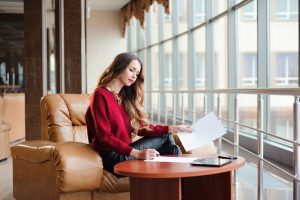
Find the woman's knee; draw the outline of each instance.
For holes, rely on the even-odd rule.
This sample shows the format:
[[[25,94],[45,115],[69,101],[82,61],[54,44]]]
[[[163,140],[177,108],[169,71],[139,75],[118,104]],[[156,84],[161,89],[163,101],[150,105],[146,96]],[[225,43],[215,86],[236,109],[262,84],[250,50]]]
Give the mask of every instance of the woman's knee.
[[[180,147],[177,145],[172,145],[172,148],[173,154],[177,155],[181,155],[182,153]]]

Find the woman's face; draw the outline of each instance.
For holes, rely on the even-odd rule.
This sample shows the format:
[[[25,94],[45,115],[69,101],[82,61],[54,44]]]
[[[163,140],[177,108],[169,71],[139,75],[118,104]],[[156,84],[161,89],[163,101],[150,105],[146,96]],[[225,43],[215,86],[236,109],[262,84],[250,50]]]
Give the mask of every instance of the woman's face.
[[[138,75],[139,75],[141,68],[141,66],[138,60],[132,60],[125,70],[121,73],[119,77],[121,82],[126,86],[129,86],[133,84],[136,80]]]

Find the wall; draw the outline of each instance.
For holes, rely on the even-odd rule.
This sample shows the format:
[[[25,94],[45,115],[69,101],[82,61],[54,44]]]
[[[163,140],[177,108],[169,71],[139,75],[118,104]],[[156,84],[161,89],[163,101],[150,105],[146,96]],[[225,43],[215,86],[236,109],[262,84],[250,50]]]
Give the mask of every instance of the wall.
[[[105,11],[93,10],[87,20],[87,92],[92,93],[96,85],[99,77],[106,68],[112,61],[117,54],[127,51],[127,44],[126,35],[123,39],[121,36],[120,27],[120,17],[118,11]]]
[[[6,93],[4,96],[5,109],[4,112],[3,120],[11,125],[11,129],[9,133],[10,142],[12,142],[25,138],[25,94],[23,93]]]

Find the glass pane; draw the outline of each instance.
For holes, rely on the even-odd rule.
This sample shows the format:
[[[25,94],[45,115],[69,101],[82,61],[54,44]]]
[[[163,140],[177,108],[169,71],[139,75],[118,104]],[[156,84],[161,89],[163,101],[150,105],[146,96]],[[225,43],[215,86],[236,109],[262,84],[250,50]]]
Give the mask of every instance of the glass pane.
[[[140,42],[139,47],[142,48],[146,47],[147,43],[147,37],[146,32],[148,24],[147,23],[146,16],[145,16],[144,25],[144,27],[141,27],[140,23],[138,23],[138,26],[140,30],[140,37],[139,35],[138,39]],[[149,15],[149,13],[144,13],[146,14],[144,15]]]
[[[241,55],[239,61],[241,62],[239,63],[240,69],[240,77],[241,75],[240,83],[241,87],[256,87],[257,83],[257,55],[252,53],[245,53]]]
[[[255,128],[257,128],[257,95],[249,95],[241,94],[238,96],[239,114],[239,120],[242,124]],[[257,136],[257,132],[251,129],[241,126],[240,127],[240,132],[242,133],[251,134],[255,136]]]
[[[197,95],[196,93],[194,97],[195,105],[195,121],[196,121],[200,119],[205,115],[204,110],[204,94],[202,93],[197,93]]]
[[[220,94],[220,104],[221,114],[221,118],[228,119],[228,95],[226,94]],[[218,114],[218,95],[216,95],[218,94],[214,95],[214,111],[217,116]],[[227,125],[228,127],[228,122],[224,120],[221,120],[221,122],[224,127],[224,128],[228,128]]]
[[[158,41],[158,6],[159,6],[156,1],[155,1],[150,8],[150,9],[149,13],[151,17],[150,16],[151,22],[151,44],[157,43]]]
[[[138,54],[138,55],[143,64],[143,68],[144,80],[145,78],[144,83],[144,88],[146,91],[148,79],[147,76],[148,76],[147,71],[147,52],[148,51],[144,50],[142,51]]]
[[[270,70],[269,81],[270,87],[298,87],[298,67],[299,63],[298,56],[299,51],[298,47],[299,39],[298,21],[293,21],[279,20],[275,17],[270,17]],[[276,11],[278,15],[279,6],[283,6],[284,7],[287,3],[292,1],[274,1],[270,1],[270,16],[276,16]],[[277,5],[277,10],[272,8],[276,8],[275,2]],[[297,17],[298,19],[298,12]]]
[[[294,14],[298,15],[298,7],[299,1],[297,0],[291,0],[287,1],[289,2],[289,9],[291,13],[296,13]],[[295,19],[297,19],[296,17]]]
[[[159,62],[158,58],[159,58],[158,50],[158,46],[155,46],[151,48],[151,57],[152,61],[151,59],[152,64],[151,69],[152,77],[151,81],[152,85],[152,90],[158,90],[159,88],[159,79],[157,75],[159,74],[159,70],[158,65],[159,67]]]
[[[245,5],[241,8],[241,14],[242,14],[241,16],[243,20],[247,21],[256,20],[257,14],[257,1],[253,1]]]
[[[135,51],[137,50],[137,40],[136,42],[137,38],[137,23],[140,23],[138,22],[137,22],[136,18],[132,17],[134,18],[131,18],[130,22],[131,36],[131,47],[132,49],[130,50]]]
[[[238,10],[238,18],[237,35],[238,39],[237,50],[238,51],[237,58],[238,63],[237,64],[237,86],[242,88],[257,87],[257,32],[256,9],[256,1],[252,1],[254,2],[249,3]],[[245,12],[246,8],[253,8],[252,12],[253,20],[248,20],[251,18],[245,18]]]
[[[281,200],[285,199],[287,200],[289,199],[293,199],[293,182],[291,178],[283,173],[279,170],[272,166],[266,163],[264,163],[264,171],[263,175],[264,185],[263,184],[264,191],[264,195],[265,199],[276,200]]]
[[[213,23],[213,34],[214,32],[213,38],[213,42],[214,46],[213,47],[214,51],[213,55],[214,77],[214,88],[227,88],[228,86],[228,80],[227,49],[227,16],[224,16]]]
[[[293,104],[294,98],[289,96],[276,96],[272,95],[271,97],[270,95],[270,124],[269,131],[274,134],[282,137],[288,139],[292,140],[293,138]],[[290,143],[286,143],[281,140],[273,138],[269,138],[271,139],[278,142],[282,144],[291,145]]]
[[[202,27],[194,32],[195,36],[195,64],[194,68],[195,84],[195,89],[198,89],[205,88],[205,52],[206,54],[205,45],[205,27]]]
[[[226,9],[227,11],[227,0],[212,0],[212,16],[215,16],[225,11]]]
[[[169,1],[169,6],[170,14],[166,14],[164,11],[163,14],[164,12],[163,17],[163,31],[164,35],[163,38],[166,39],[172,37],[172,9],[173,1]]]
[[[178,73],[179,89],[188,89],[188,69],[189,71],[188,64],[188,50],[187,39],[187,35],[184,35],[178,38],[179,54],[178,61],[179,59],[178,66]]]
[[[179,28],[178,33],[179,33],[183,32],[187,30],[187,19],[188,21],[187,9],[188,5],[187,4],[187,0],[178,0],[178,8],[177,6],[178,14],[178,30]]]
[[[205,19],[205,0],[194,0],[194,21],[195,25],[197,25],[203,23]]]
[[[163,59],[164,65],[165,67],[163,68],[164,72],[164,88],[165,90],[169,90],[173,89],[173,69],[174,71],[173,67],[174,65],[172,63],[172,53],[173,55],[172,48],[172,41],[171,41],[164,43],[164,61]]]

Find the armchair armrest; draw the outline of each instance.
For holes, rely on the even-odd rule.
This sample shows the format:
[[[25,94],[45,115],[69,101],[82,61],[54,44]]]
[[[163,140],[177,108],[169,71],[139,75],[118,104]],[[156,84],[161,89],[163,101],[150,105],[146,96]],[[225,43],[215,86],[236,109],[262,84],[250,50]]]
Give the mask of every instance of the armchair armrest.
[[[98,188],[101,182],[102,177],[103,173],[103,167],[102,160],[98,153],[94,150],[87,144],[76,142],[59,142],[55,143],[50,141],[36,140],[31,141],[27,141],[19,144],[15,146],[11,147],[12,157],[15,158],[24,160],[35,163],[52,162],[55,168],[56,174],[56,181],[59,191],[64,192],[71,192],[88,190],[92,190]]]
[[[11,148],[11,153],[12,157],[32,162],[39,163],[45,162],[51,160],[52,160],[52,156],[55,148],[55,143],[50,141],[40,140],[31,140],[33,141],[28,141],[20,143],[12,147]]]
[[[81,191],[94,189],[99,188],[103,174],[103,167],[102,160],[99,154],[87,144],[76,142],[57,142],[55,150],[53,157],[57,172],[57,183],[61,191],[66,192]]]

